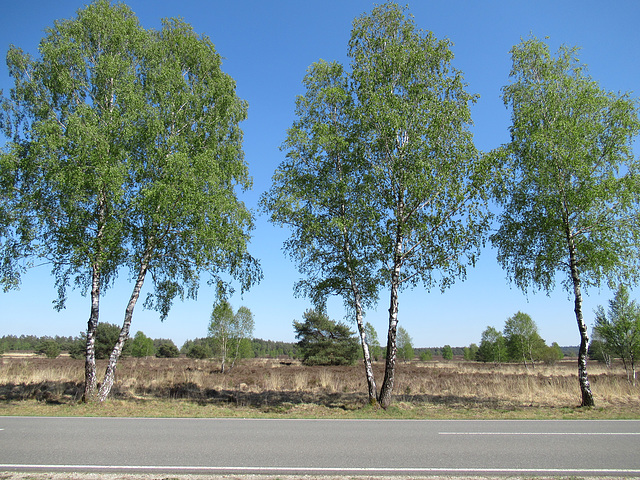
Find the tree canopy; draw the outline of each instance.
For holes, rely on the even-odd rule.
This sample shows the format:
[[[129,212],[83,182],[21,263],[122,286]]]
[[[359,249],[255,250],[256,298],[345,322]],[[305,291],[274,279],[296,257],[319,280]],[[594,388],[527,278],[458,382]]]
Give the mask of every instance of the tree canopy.
[[[609,93],[600,88],[578,61],[576,48],[561,47],[554,57],[544,42],[531,37],[512,48],[511,83],[503,88],[504,103],[512,110],[511,142],[493,153],[504,163],[504,175],[497,191],[497,199],[502,208],[499,230],[490,238],[498,251],[498,259],[514,283],[524,290],[531,288],[552,291],[559,273],[564,287],[573,294],[575,313],[581,339],[579,354],[579,379],[584,407],[594,405],[586,368],[588,337],[582,311],[582,290],[586,287],[637,279],[639,260],[638,196],[640,192],[637,160],[632,153],[632,140],[640,129],[637,100],[626,94]]]
[[[254,319],[250,309],[244,306],[240,307],[235,314],[231,305],[227,300],[222,300],[215,305],[212,312],[208,330],[209,337],[212,341],[213,348],[215,352],[221,359],[221,372],[225,373],[227,359],[232,361],[231,367],[233,367],[240,354],[242,341],[251,337],[254,329]]]
[[[505,339],[501,332],[494,327],[489,326],[482,332],[481,341],[477,353],[477,359],[483,362],[494,362],[496,365],[504,362],[508,360],[508,356]]]
[[[378,213],[368,202],[371,196],[366,193],[372,187],[363,172],[366,168],[357,137],[359,129],[354,111],[354,97],[350,78],[341,64],[320,61],[310,66],[303,82],[307,91],[296,99],[297,120],[289,130],[283,148],[287,153],[286,160],[279,165],[273,177],[273,186],[262,198],[262,205],[270,214],[271,222],[292,227],[292,234],[285,244],[285,250],[294,260],[305,277],[296,284],[296,293],[309,296],[318,309],[322,309],[328,295],[341,295],[348,311],[353,313],[360,337],[370,402],[375,403],[377,394],[371,363],[370,346],[367,342],[364,320],[364,309],[375,304],[381,282],[378,275],[379,251],[370,241],[379,227],[377,223]]]
[[[370,398],[375,384],[372,377],[361,310],[376,301],[381,284],[391,289],[385,377],[377,400],[385,407],[390,404],[397,352],[398,294],[402,288],[416,286],[445,288],[466,274],[466,266],[474,264],[489,226],[486,182],[490,179],[489,158],[481,156],[472,142],[470,107],[477,97],[467,92],[462,73],[451,66],[453,55],[450,42],[418,29],[406,9],[389,2],[354,20],[348,47],[349,69],[337,63],[319,62],[311,66],[305,79],[306,94],[297,100],[298,120],[289,131],[285,147],[288,159],[277,169],[266,203],[275,222],[295,226],[287,247],[307,277],[302,284],[313,297],[339,293],[354,310],[363,346]]]
[[[131,355],[134,357],[149,357],[155,355],[155,349],[154,345],[153,340],[145,335],[142,331],[138,331],[131,342]]]
[[[507,348],[510,358],[518,361],[522,360],[526,368],[528,368],[527,360],[531,366],[535,365],[535,359],[541,357],[542,350],[545,345],[544,341],[539,335],[537,325],[530,315],[519,311],[515,314],[507,319],[503,331]]]
[[[624,286],[620,286],[613,299],[609,301],[609,306],[606,312],[603,306],[599,306],[595,312],[594,334],[601,339],[608,354],[622,359],[628,379],[635,385],[636,381],[636,364],[640,354],[640,308],[635,301],[630,300],[629,290]]]
[[[246,118],[247,104],[236,96],[234,80],[221,71],[221,58],[208,37],[197,35],[187,23],[174,19],[164,20],[161,30],[144,30],[128,6],[99,0],[78,11],[76,18],[54,22],[40,43],[38,59],[13,46],[6,57],[14,83],[6,122],[12,133],[13,186],[19,198],[12,204],[28,223],[27,236],[10,237],[15,245],[16,238],[28,243],[32,253],[51,261],[59,295],[57,308],[63,308],[69,284],[91,292],[91,312],[87,330],[86,399],[94,398],[96,392],[94,343],[101,296],[124,266],[129,269],[134,282],[118,342],[114,348],[100,394],[102,400],[109,393],[116,362],[129,332],[132,314],[148,271],[154,285],[144,305],[158,310],[165,319],[174,298],[195,298],[203,272],[221,293],[229,289],[229,276],[245,289],[261,278],[259,266],[246,250],[252,225],[251,214],[237,197],[237,189],[250,189],[251,183],[243,156],[240,122]]]

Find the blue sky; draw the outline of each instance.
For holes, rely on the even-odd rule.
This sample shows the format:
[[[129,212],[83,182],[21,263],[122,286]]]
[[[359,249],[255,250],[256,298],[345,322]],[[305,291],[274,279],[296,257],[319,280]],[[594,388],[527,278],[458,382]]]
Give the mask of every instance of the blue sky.
[[[347,62],[346,51],[353,19],[370,10],[376,2],[360,0],[209,0],[154,1],[133,0],[127,1],[145,28],[159,28],[161,17],[183,17],[196,31],[209,36],[224,59],[223,70],[236,80],[238,95],[249,102],[249,117],[242,125],[245,134],[244,151],[254,182],[254,189],[242,198],[254,210],[260,194],[269,188],[273,172],[284,156],[278,149],[294,119],[294,97],[303,93],[302,80],[308,65],[320,59]],[[453,42],[454,66],[464,72],[469,92],[481,95],[472,111],[476,146],[486,151],[508,141],[509,112],[500,99],[501,87],[507,84],[510,65],[509,48],[531,33],[540,38],[546,37],[554,52],[560,44],[581,46],[580,60],[588,65],[590,74],[607,90],[640,93],[640,30],[640,1],[491,0],[408,1],[418,27],[433,32],[439,38],[447,37]],[[459,282],[443,293],[418,288],[400,293],[399,321],[414,339],[414,346],[461,346],[480,341],[481,332],[489,325],[502,329],[507,318],[520,310],[531,315],[548,344],[575,345],[580,341],[570,296],[558,286],[554,294],[534,293],[524,294],[508,283],[491,248],[487,248],[465,282]],[[305,299],[293,297],[293,285],[299,276],[295,267],[280,249],[289,232],[269,224],[264,216],[257,216],[251,253],[261,261],[265,280],[242,297],[238,293],[230,299],[235,309],[245,304],[255,315],[257,338],[294,341],[293,323],[310,305]],[[91,302],[78,291],[70,291],[66,309],[58,313],[51,307],[56,294],[48,265],[29,270],[19,290],[0,294],[0,334],[76,335],[85,328]],[[73,17],[85,2],[65,0],[24,0],[5,5],[0,20],[0,51],[3,58],[11,43],[35,55],[44,29],[56,19]],[[140,301],[133,319],[132,332],[139,330],[154,338],[172,338],[179,347],[187,339],[205,336],[214,294],[203,284],[197,301],[176,302],[168,318],[162,323],[154,311],[144,311]],[[101,303],[101,321],[121,324],[131,285],[127,272],[122,272],[115,286],[107,292]],[[382,341],[386,336],[388,295],[382,291],[377,309],[366,313]],[[584,300],[585,321],[591,326],[596,305],[605,305],[612,294],[607,289],[587,291]],[[329,314],[337,320],[345,317],[340,299],[329,302]],[[7,94],[12,82],[3,61],[0,67],[0,86]]]

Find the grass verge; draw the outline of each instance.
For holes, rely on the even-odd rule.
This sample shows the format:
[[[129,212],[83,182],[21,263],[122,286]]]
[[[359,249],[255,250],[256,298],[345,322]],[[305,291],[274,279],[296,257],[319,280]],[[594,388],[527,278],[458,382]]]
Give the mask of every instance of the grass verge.
[[[466,405],[454,406],[449,405],[414,403],[403,401],[395,401],[386,411],[376,406],[362,405],[338,405],[331,407],[314,404],[283,404],[258,408],[249,406],[221,405],[207,404],[186,400],[139,399],[132,400],[111,399],[99,404],[65,403],[53,404],[35,400],[26,400],[15,402],[0,402],[0,416],[110,417],[205,418],[292,418],[363,419],[528,419],[536,420],[567,419],[597,420],[610,419],[640,419],[640,413],[637,408],[610,405],[592,408],[582,408],[578,406],[528,406],[490,407]]]

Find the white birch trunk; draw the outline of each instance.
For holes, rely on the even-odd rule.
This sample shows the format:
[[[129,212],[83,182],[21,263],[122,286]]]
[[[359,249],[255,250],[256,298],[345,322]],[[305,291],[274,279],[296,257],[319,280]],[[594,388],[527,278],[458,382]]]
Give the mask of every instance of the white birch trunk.
[[[351,255],[351,249],[347,230],[343,228],[343,235],[345,240],[344,247],[347,259],[347,270],[349,274],[351,290],[352,292],[355,310],[357,327],[361,342],[363,354],[363,360],[368,387],[368,400],[369,404],[375,404],[377,400],[377,388],[373,371],[371,356],[368,344],[366,340],[366,335],[364,325],[364,319],[361,295],[359,287],[354,273],[350,265]],[[342,204],[343,215],[346,215],[345,207]]]
[[[403,239],[400,230],[399,225],[396,237],[394,253],[394,264],[392,273],[389,314],[389,322],[386,357],[385,368],[385,374],[378,401],[382,408],[388,408],[391,402],[391,398],[394,385],[397,351],[396,338],[398,318],[398,293],[400,281],[402,258]]]
[[[106,213],[106,205],[103,197],[101,196],[98,207],[98,227],[96,237],[98,248],[96,254],[96,258],[92,266],[91,308],[87,331],[85,357],[85,386],[82,401],[86,403],[95,401],[97,393],[97,378],[95,352],[95,341],[97,327],[99,320],[99,307],[101,291],[101,270],[102,266],[99,260],[102,251],[101,246],[103,238]]]
[[[227,333],[225,332],[222,337],[221,340],[221,373],[225,373],[226,360],[227,354]]]
[[[105,372],[105,376],[100,388],[98,396],[99,401],[103,402],[109,394],[114,382],[117,363],[121,355],[124,344],[129,337],[130,328],[133,312],[142,288],[148,268],[147,259],[146,255],[141,264],[136,282],[126,309],[123,325],[120,332],[118,340],[111,353],[107,367]]]
[[[88,321],[87,329],[85,355],[85,383],[82,401],[86,403],[96,400],[97,384],[96,361],[95,356],[95,338],[99,317],[100,285],[100,274],[99,267],[94,264],[92,275],[91,306],[90,317]]]
[[[385,374],[378,401],[381,406],[386,409],[390,405],[392,393],[394,385],[395,375],[395,368],[397,356],[397,347],[396,343],[398,304],[398,283],[394,282],[391,287],[391,295],[389,313],[389,323],[385,369]],[[396,277],[396,271],[399,275],[399,267],[394,270],[393,277]]]
[[[366,335],[364,325],[363,315],[359,291],[352,277],[352,288],[354,296],[356,313],[356,320],[361,341],[363,353],[363,360],[368,387],[368,400],[369,404],[375,404],[377,400],[377,388],[373,371],[371,356],[368,344],[366,340]]]
[[[368,402],[372,405],[376,403],[377,399],[377,388],[373,371],[371,355],[367,341],[364,325],[364,319],[361,294],[355,274],[351,266],[352,256],[352,248],[348,230],[347,230],[343,223],[342,233],[344,241],[343,246],[343,253],[345,254],[347,271],[348,271],[356,316],[356,322],[363,352],[363,361],[368,388]],[[339,155],[336,160],[336,166],[342,181],[342,162]],[[348,217],[346,206],[344,202],[341,203],[341,213],[344,218]]]
[[[567,238],[569,247],[570,265],[570,269],[574,292],[574,310],[581,338],[581,341],[578,353],[578,375],[582,398],[581,406],[590,407],[595,406],[593,396],[588,378],[587,367],[588,341],[589,342],[587,327],[584,321],[582,310],[581,284],[577,266],[575,247],[568,228],[567,229]]]

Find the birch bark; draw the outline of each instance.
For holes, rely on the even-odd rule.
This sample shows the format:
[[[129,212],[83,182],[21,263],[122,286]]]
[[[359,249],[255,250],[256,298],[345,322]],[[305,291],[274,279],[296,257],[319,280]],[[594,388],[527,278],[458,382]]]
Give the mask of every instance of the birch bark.
[[[97,385],[96,363],[95,354],[95,336],[99,318],[100,284],[100,273],[98,265],[94,265],[92,269],[92,278],[91,301],[90,317],[88,322],[87,329],[85,356],[85,383],[82,401],[86,403],[94,401],[96,397]]]
[[[95,352],[95,347],[96,333],[99,320],[99,308],[101,292],[102,276],[102,268],[101,257],[103,253],[101,246],[103,240],[107,207],[102,194],[98,203],[98,227],[96,235],[96,243],[98,246],[91,268],[92,276],[91,303],[90,316],[87,327],[85,358],[85,386],[82,401],[86,403],[95,401],[97,392],[97,374]]]
[[[354,299],[356,322],[363,352],[363,361],[368,387],[368,400],[369,404],[375,404],[377,400],[377,388],[373,371],[371,356],[368,343],[367,342],[364,324],[364,318],[361,300],[361,295],[351,269],[349,267],[349,271],[351,282],[351,286]]]
[[[129,337],[130,328],[134,309],[140,294],[148,268],[148,255],[144,259],[141,263],[137,279],[129,301],[125,311],[125,315],[123,325],[117,342],[113,349],[105,372],[105,376],[98,393],[98,399],[101,403],[106,399],[110,392],[114,382],[117,363],[121,355],[124,344]]]
[[[596,405],[595,404],[588,377],[587,370],[587,365],[588,343],[589,341],[587,329],[582,312],[582,305],[581,284],[577,265],[576,250],[569,228],[567,226],[567,239],[569,251],[570,269],[574,293],[574,310],[579,330],[581,341],[578,353],[578,376],[582,399],[581,406],[591,407]]]
[[[396,236],[394,259],[394,267],[392,272],[391,285],[389,315],[389,321],[387,347],[385,366],[385,374],[378,401],[381,407],[386,409],[391,403],[395,377],[395,368],[397,356],[397,351],[396,338],[398,318],[398,292],[400,281],[402,258],[403,239],[399,227]]]

